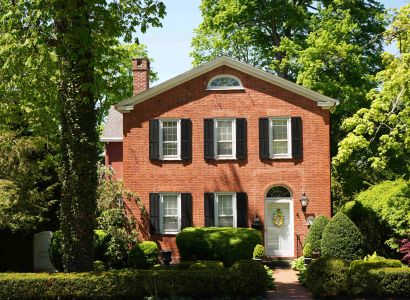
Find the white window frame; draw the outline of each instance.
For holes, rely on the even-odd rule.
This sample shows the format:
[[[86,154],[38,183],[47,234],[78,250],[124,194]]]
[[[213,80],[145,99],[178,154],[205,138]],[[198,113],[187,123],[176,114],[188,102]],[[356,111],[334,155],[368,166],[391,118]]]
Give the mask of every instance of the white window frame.
[[[207,90],[244,90],[243,84],[239,78],[235,76],[227,74],[222,74],[212,77],[208,82],[206,91]],[[222,77],[227,77],[235,80],[239,82],[240,85],[238,86],[225,86],[215,87],[211,86],[211,82],[219,78],[224,78]]]
[[[292,158],[292,145],[291,124],[291,118],[289,117],[270,117],[269,120],[269,149],[270,157],[271,159],[275,159]],[[274,154],[272,145],[273,143],[273,129],[272,131],[273,124],[272,120],[287,120],[287,134],[288,148],[288,152],[284,154]]]
[[[236,193],[230,192],[216,192],[218,193],[214,193],[214,200],[215,198],[214,207],[214,218],[215,226],[218,227],[219,227],[219,219],[218,210],[219,200],[218,196],[221,195],[230,195],[232,196],[232,200],[233,220],[233,228],[236,228],[237,226],[237,198]]]
[[[176,234],[180,232],[181,230],[181,193],[167,192],[165,193],[160,193],[160,208],[159,206],[160,212],[160,221],[159,219],[160,233],[163,234]],[[178,218],[178,227],[177,231],[165,231],[164,228],[164,220],[163,222],[164,216],[164,212],[163,197],[166,196],[177,196],[177,200]]]
[[[159,119],[159,154],[160,160],[180,160],[181,158],[181,119]],[[163,122],[167,122],[168,121],[176,121],[177,123],[177,155],[163,155]]]
[[[236,119],[234,118],[215,118],[213,124],[214,128],[214,157],[216,160],[235,159],[236,159]],[[217,125],[218,121],[231,121],[232,125],[232,154],[230,155],[218,155],[218,139],[217,130],[218,126]]]

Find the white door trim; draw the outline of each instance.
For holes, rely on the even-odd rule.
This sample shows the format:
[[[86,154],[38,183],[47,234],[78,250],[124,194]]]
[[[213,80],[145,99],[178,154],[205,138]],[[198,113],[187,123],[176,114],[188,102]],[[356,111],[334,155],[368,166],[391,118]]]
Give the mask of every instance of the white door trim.
[[[281,255],[278,257],[293,257],[295,256],[294,243],[294,213],[293,200],[290,198],[265,198],[264,203],[264,217],[265,215],[264,222],[265,226],[264,227],[264,245],[266,250],[267,248],[267,224],[268,220],[267,215],[267,203],[272,201],[274,203],[288,203],[289,205],[289,218],[290,234],[291,252],[289,252],[289,255]]]

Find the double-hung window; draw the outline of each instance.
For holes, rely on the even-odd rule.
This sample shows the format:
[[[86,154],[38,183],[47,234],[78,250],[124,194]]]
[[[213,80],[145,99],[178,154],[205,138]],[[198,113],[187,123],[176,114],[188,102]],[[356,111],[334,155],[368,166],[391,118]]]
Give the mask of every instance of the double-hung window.
[[[220,227],[237,227],[237,221],[236,197],[236,193],[215,193],[215,226]]]
[[[291,135],[291,118],[285,117],[277,117],[273,118],[270,118],[269,121],[270,128],[269,132],[270,148],[271,158],[291,158],[292,154]]]
[[[160,119],[160,158],[164,160],[180,159],[181,147],[181,124],[180,120],[176,119]]]
[[[215,119],[214,126],[214,131],[215,141],[214,148],[215,158],[220,159],[236,159],[236,130],[235,123],[236,125],[235,119]]]
[[[161,233],[168,234],[174,234],[180,232],[181,226],[181,194],[177,193],[160,193],[160,229]]]

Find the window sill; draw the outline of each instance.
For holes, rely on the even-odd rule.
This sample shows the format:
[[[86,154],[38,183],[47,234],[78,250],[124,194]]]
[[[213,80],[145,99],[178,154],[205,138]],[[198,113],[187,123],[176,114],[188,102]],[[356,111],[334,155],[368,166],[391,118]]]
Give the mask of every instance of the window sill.
[[[214,160],[238,160],[238,158],[230,156],[225,157],[223,156],[218,156],[214,157]]]
[[[165,233],[160,233],[161,235],[166,236],[174,236],[178,234],[179,233],[181,232],[163,232]]]
[[[158,160],[163,161],[182,161],[182,159],[178,157],[163,157],[165,158],[161,158]]]

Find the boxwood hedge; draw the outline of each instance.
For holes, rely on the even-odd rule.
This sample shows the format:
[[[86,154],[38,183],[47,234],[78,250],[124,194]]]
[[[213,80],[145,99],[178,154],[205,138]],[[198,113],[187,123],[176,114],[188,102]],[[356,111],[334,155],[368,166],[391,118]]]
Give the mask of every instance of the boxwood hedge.
[[[226,266],[230,266],[236,261],[244,259],[251,259],[253,255],[253,250],[257,244],[262,244],[262,237],[261,232],[250,228],[206,227],[191,227],[185,229],[177,235],[176,240],[180,255],[182,260],[213,260],[222,261]]]
[[[139,299],[150,296],[171,298],[176,297],[209,298],[215,297],[236,298],[242,297],[247,298],[262,296],[266,290],[266,281],[261,279],[265,272],[262,264],[252,261],[239,261],[231,269],[203,269],[197,270],[193,269],[183,270],[175,268],[165,269],[138,270],[132,269],[114,270],[102,272],[76,273],[65,274],[61,273],[52,274],[40,273],[0,273],[0,299],[91,299],[95,298],[114,299]]]

